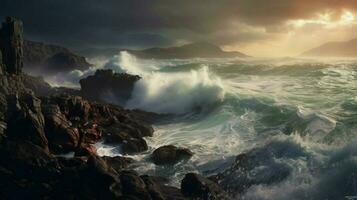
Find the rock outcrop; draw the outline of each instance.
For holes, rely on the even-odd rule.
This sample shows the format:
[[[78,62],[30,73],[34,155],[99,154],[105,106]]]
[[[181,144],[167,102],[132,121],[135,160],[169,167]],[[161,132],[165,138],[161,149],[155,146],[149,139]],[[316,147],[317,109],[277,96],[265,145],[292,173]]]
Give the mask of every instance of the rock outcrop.
[[[183,194],[191,199],[210,200],[220,200],[229,199],[228,196],[224,190],[216,183],[198,174],[190,173],[188,175],[187,173],[181,183],[181,190]]]
[[[278,184],[289,177],[291,173],[291,166],[288,164],[280,162],[279,160],[294,157],[299,157],[303,158],[305,155],[304,150],[298,145],[289,145],[282,141],[272,141],[261,147],[258,147],[236,156],[235,160],[229,168],[222,172],[210,177],[210,179],[216,182],[219,182],[220,186],[228,192],[232,194],[239,194],[243,193],[251,187],[255,185],[263,185]]]
[[[10,74],[20,74],[23,66],[23,25],[21,21],[11,17],[7,17],[5,21],[2,24],[0,31],[0,50],[1,48],[3,62],[5,66],[4,71]]]
[[[36,74],[46,73],[49,74],[65,73],[74,70],[84,70],[88,69],[92,65],[87,62],[86,58],[82,56],[77,54],[66,48],[57,45],[53,45],[37,42],[25,40],[24,43],[24,71],[29,72]]]
[[[122,105],[130,98],[135,84],[140,78],[139,76],[127,74],[115,73],[111,70],[97,70],[95,74],[84,79],[80,80],[81,91],[81,95],[91,100],[111,102],[117,104]],[[97,88],[94,91],[93,88]]]
[[[124,154],[134,154],[149,149],[143,137],[153,137],[153,129],[148,122],[152,121],[157,115],[148,112],[126,110],[121,107],[101,102],[94,102],[80,96],[70,94],[58,93],[54,90],[41,97],[37,97],[32,89],[39,90],[37,84],[42,85],[43,81],[31,86],[31,78],[21,72],[21,65],[22,61],[20,40],[13,43],[7,40],[21,39],[23,34],[13,37],[1,38],[2,44],[11,44],[15,46],[1,50],[5,62],[1,62],[0,79],[0,189],[1,199],[82,199],[86,200],[103,199],[133,199],[154,200],[171,199],[176,200],[221,198],[223,193],[215,183],[197,175],[193,177],[187,175],[182,184],[182,190],[167,185],[168,181],[162,178],[143,175],[141,176],[130,168],[131,163],[136,162],[132,159],[120,156],[114,157],[98,157],[94,144],[101,140],[105,142],[121,146]],[[159,162],[172,163],[191,154],[188,150],[167,146],[156,151]],[[129,94],[134,82],[141,78],[136,76],[118,75],[103,71],[113,77],[112,83],[122,83],[121,88],[130,87],[124,94]],[[5,27],[10,23],[18,30],[21,22],[8,17]],[[72,156],[62,156],[70,152]],[[95,82],[91,82],[96,89]],[[191,185],[196,191],[192,191]]]
[[[153,162],[157,165],[172,165],[177,163],[183,160],[187,160],[191,158],[193,154],[189,149],[183,148],[179,148],[175,146],[171,145],[166,145],[168,146],[164,146],[160,147],[153,152],[152,154],[152,158]]]

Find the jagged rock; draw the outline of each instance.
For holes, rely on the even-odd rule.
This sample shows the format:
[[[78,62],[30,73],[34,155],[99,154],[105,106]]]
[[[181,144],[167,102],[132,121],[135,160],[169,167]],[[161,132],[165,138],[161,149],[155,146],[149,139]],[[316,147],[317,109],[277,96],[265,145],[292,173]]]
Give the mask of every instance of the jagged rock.
[[[11,17],[7,17],[4,23],[2,23],[2,27],[0,30],[0,48],[2,53],[3,61],[5,67],[5,71],[10,74],[20,74],[23,66],[23,26],[22,21],[16,19]]]
[[[111,70],[97,70],[95,74],[86,78],[80,80],[81,90],[82,95],[90,100],[101,101],[123,105],[131,96],[132,91],[134,87],[134,84],[141,78],[138,76],[127,74],[121,74],[115,73]],[[93,88],[97,88],[94,91]]]
[[[68,120],[64,114],[63,115],[57,105],[44,105],[43,108],[46,124],[45,129],[46,135],[49,142],[50,150],[56,153],[66,153],[75,150],[79,144],[80,140],[80,137],[78,129],[74,127],[72,127],[72,123]]]
[[[75,156],[81,157],[82,156],[88,157],[89,156],[96,156],[97,154],[97,150],[95,146],[91,144],[87,144],[83,143],[84,144],[80,144],[80,145],[75,152]]]
[[[22,80],[25,87],[30,89],[31,90],[38,96],[47,96],[53,93],[54,92],[53,89],[50,84],[47,83],[43,78],[44,77],[36,77],[25,74],[22,74]]]
[[[102,137],[102,134],[98,127],[98,125],[94,123],[86,123],[85,127],[81,128],[81,134],[82,138],[81,142],[83,143],[90,144],[94,144],[99,141]]]
[[[164,146],[160,147],[153,152],[152,155],[152,159],[155,164],[160,165],[172,165],[177,163],[181,161],[182,160],[186,160],[192,157],[193,153],[188,149],[183,148],[179,148],[175,146],[171,145],[166,145],[168,146]]]
[[[126,198],[130,199],[130,198],[134,197],[138,199],[147,200],[151,199],[149,192],[147,191],[145,183],[136,172],[132,171],[122,171],[120,174],[120,180],[124,197],[124,199]]]
[[[46,73],[53,74],[69,72],[73,70],[86,70],[91,66],[84,57],[72,52],[68,49],[60,46],[41,43],[42,42],[37,42],[25,40],[24,43],[24,65],[25,71],[37,74],[41,74]]]
[[[84,121],[84,122],[88,121],[89,114],[91,107],[88,101],[79,96],[74,96],[62,94],[58,95],[56,95],[46,98],[44,98],[45,103],[48,104],[57,104],[60,108],[61,111],[70,121],[75,122]]]
[[[124,140],[121,147],[122,151],[122,153],[127,154],[133,154],[143,152],[147,150],[148,150],[148,146],[146,142],[143,138],[131,138],[128,140]]]
[[[130,158],[119,156],[111,157],[107,156],[103,156],[102,159],[110,166],[115,170],[118,172],[125,168],[130,164],[133,163],[134,160]]]
[[[272,141],[261,147],[257,147],[238,155],[232,165],[226,170],[209,178],[212,180],[219,183],[222,188],[226,191],[233,194],[238,194],[242,193],[252,186],[255,185],[267,185],[276,184],[286,179],[291,174],[291,165],[279,162],[279,160],[294,157],[303,157],[305,156],[303,148],[296,144],[289,144],[284,141]]]
[[[86,57],[79,56],[71,52],[60,52],[47,59],[46,63],[46,67],[44,70],[51,73],[65,72],[69,72],[76,69],[79,70],[85,70],[89,68],[91,66],[87,62],[85,58]]]
[[[10,95],[7,100],[8,104],[8,109],[6,119],[7,125],[6,136],[10,139],[15,140],[25,140],[30,141],[35,144],[43,148],[48,152],[48,142],[44,130],[44,125],[45,121],[41,109],[41,101],[32,94],[23,94],[19,97],[18,95]]]
[[[222,188],[216,183],[198,174],[193,173],[189,173],[188,175],[187,173],[181,183],[181,190],[184,195],[188,197],[193,199],[206,200],[218,200],[229,199],[228,196]]]
[[[67,188],[60,187],[60,191],[66,192],[63,194],[58,194],[61,196],[55,198],[61,198],[67,199],[72,196],[72,199],[119,199],[121,195],[121,186],[118,178],[117,177],[118,175],[111,171],[107,164],[100,157],[94,156],[90,156],[86,164],[82,167],[76,167],[67,173],[62,178],[61,182],[67,186]]]
[[[150,195],[152,199],[157,200],[165,200],[164,196],[161,193],[160,188],[156,182],[155,184],[155,182],[150,176],[144,175],[145,176],[141,176],[141,178],[144,182],[146,186],[146,189]]]

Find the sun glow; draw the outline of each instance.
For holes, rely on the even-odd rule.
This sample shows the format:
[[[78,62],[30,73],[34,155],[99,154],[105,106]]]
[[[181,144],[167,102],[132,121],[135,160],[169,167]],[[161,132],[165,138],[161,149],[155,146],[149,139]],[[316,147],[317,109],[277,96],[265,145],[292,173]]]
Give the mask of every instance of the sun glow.
[[[343,11],[338,20],[333,20],[331,16],[335,13],[328,12],[323,14],[318,14],[316,18],[310,19],[306,19],[292,20],[288,21],[288,25],[291,25],[297,28],[304,27],[302,26],[314,24],[317,25],[321,25],[325,27],[326,28],[334,28],[340,26],[344,26],[356,24],[356,20],[355,16],[352,12],[348,11]]]
[[[340,21],[342,24],[346,24],[346,25],[355,23],[355,16],[353,15],[354,14],[348,11],[345,11],[341,16]]]

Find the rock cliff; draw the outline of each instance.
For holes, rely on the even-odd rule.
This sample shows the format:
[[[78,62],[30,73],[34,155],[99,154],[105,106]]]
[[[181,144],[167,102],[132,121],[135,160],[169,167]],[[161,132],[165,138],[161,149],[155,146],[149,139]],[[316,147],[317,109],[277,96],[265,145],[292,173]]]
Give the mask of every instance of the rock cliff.
[[[42,73],[51,74],[55,74],[65,72],[69,72],[76,69],[81,70],[85,70],[89,68],[91,64],[87,62],[86,58],[77,54],[66,48],[57,45],[53,45],[26,40],[24,42],[24,71],[36,74]]]
[[[80,96],[53,92],[38,98],[33,91],[27,87],[32,80],[21,72],[22,63],[22,29],[21,22],[13,18],[7,18],[1,30],[20,30],[0,39],[5,47],[1,49],[2,57],[0,79],[0,189],[1,199],[131,199],[155,200],[172,199],[219,199],[226,196],[224,191],[214,182],[198,175],[187,175],[182,184],[182,190],[167,185],[167,181],[161,178],[138,174],[130,168],[130,164],[136,161],[129,158],[119,156],[113,157],[99,157],[96,151],[95,143],[102,141],[109,144],[122,145],[121,154],[134,154],[148,150],[148,146],[144,138],[153,136],[153,129],[146,119],[154,119],[157,115],[140,111],[133,111],[109,104],[90,101]],[[129,85],[121,84],[122,88],[129,87],[140,78],[135,76],[117,75],[107,71],[99,71],[93,79],[115,77],[106,84],[116,83],[117,76],[121,80],[129,81]],[[184,150],[169,147],[179,155],[174,158],[181,159]],[[168,151],[160,152],[161,156]],[[69,153],[73,156],[62,156]],[[97,86],[93,85],[92,91]]]
[[[2,27],[0,30],[0,50],[1,48],[3,62],[5,66],[5,71],[10,74],[18,74],[21,72],[23,65],[23,26],[22,22],[16,19],[11,17],[7,17],[4,23],[2,23]]]

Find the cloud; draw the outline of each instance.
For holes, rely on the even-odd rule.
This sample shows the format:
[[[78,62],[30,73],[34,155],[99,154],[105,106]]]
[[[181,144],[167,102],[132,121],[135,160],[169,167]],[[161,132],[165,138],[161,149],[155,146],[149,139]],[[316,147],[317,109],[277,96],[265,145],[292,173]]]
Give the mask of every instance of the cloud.
[[[247,0],[179,0],[108,0],[104,1],[92,0],[38,0],[34,1],[22,0],[0,0],[0,19],[9,14],[23,19],[26,27],[26,34],[29,38],[57,43],[61,43],[78,48],[93,46],[112,46],[133,47],[166,46],[185,41],[207,40],[222,45],[228,45],[252,43],[275,38],[283,33],[290,31],[293,27],[286,25],[288,21],[314,18],[321,13],[331,13],[331,20],[337,20],[342,12],[347,9],[354,13],[357,9],[357,1],[347,0]]]

